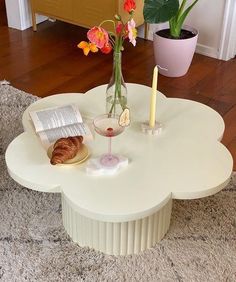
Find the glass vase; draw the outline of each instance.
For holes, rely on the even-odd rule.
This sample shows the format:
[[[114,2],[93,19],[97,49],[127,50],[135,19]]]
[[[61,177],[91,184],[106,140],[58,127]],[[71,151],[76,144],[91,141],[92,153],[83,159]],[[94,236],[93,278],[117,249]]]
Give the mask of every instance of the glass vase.
[[[114,52],[113,57],[113,69],[111,78],[106,90],[106,112],[112,116],[119,115],[126,109],[127,105],[127,89],[123,78],[122,71],[122,56],[121,52]]]

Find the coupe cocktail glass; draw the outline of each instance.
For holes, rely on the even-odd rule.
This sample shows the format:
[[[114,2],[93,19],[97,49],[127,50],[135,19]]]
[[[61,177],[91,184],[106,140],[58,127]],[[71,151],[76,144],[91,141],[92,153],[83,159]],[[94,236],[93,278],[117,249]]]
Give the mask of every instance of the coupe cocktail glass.
[[[116,155],[112,154],[111,150],[111,146],[112,138],[120,134],[124,131],[124,127],[120,126],[119,123],[119,116],[107,114],[102,115],[98,116],[93,120],[95,130],[98,134],[103,136],[108,137],[108,153],[105,154],[100,157],[99,161],[101,165],[108,168],[112,168],[116,166],[120,161],[119,157]]]

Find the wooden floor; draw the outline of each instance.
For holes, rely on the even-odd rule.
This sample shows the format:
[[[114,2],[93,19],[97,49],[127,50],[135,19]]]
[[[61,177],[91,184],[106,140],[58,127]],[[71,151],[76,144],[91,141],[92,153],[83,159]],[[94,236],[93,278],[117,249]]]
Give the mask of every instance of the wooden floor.
[[[97,85],[107,83],[111,73],[111,66],[112,60],[111,55],[95,54],[85,57],[80,50],[76,48],[77,43],[86,38],[86,30],[75,26],[59,22],[46,22],[38,25],[38,31],[34,32],[30,29],[22,32],[17,30],[7,28],[3,1],[0,7],[0,79],[8,79],[14,87],[42,97],[65,92],[84,92]],[[236,162],[236,58],[226,62],[195,54],[189,73],[182,78],[169,78],[159,75],[158,89],[168,97],[181,97],[201,102],[215,109],[223,116],[226,126],[223,142],[231,152]],[[130,43],[123,54],[123,73],[126,82],[131,82],[151,85],[154,62],[152,42],[138,39],[136,47],[132,47]]]

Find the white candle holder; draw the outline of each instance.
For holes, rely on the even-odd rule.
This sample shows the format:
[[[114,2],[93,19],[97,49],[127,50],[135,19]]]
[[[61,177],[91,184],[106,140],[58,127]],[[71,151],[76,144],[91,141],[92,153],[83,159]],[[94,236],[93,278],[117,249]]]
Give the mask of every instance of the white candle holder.
[[[141,124],[141,126],[142,132],[149,135],[159,135],[162,131],[163,127],[161,123],[157,122],[156,121],[154,127],[150,127],[149,122],[147,121]]]

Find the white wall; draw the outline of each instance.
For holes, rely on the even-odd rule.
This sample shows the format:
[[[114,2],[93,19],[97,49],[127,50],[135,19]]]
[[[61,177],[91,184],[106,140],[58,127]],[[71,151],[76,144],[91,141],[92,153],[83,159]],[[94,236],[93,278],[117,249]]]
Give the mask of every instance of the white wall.
[[[29,0],[6,0],[5,2],[6,6],[7,18],[9,27],[14,28],[21,30],[24,30],[32,26],[31,14],[30,3],[29,5]],[[38,16],[36,17],[37,23],[39,23],[46,20],[47,18],[43,16]]]
[[[217,58],[219,57],[219,52],[221,41],[222,28],[224,15],[225,3],[226,0],[199,0],[198,2],[191,11],[185,22],[185,24],[189,25],[193,27],[199,31],[198,45],[197,46],[196,52],[209,56]],[[153,38],[153,32],[157,31],[163,24],[161,25],[150,25],[150,28],[148,38],[152,40]],[[139,32],[139,35],[143,37],[143,31],[142,28]],[[194,0],[188,0],[188,3],[192,3]]]
[[[199,30],[199,37],[198,41],[197,52],[217,58],[218,58],[219,51],[221,40],[222,29],[224,13],[225,5],[225,0],[199,0],[195,6],[190,13],[185,23],[194,27]],[[193,1],[187,1],[191,3]]]

